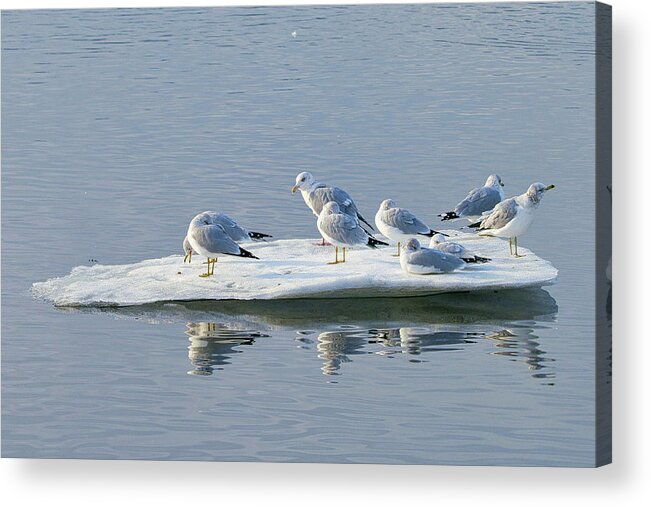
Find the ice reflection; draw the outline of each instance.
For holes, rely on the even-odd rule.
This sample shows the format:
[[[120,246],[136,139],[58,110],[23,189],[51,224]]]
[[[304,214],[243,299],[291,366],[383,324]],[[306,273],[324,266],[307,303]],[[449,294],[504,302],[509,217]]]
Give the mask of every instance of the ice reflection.
[[[555,360],[548,357],[542,346],[540,331],[556,319],[558,308],[555,299],[544,289],[493,292],[463,293],[411,298],[338,299],[270,301],[215,301],[173,302],[124,308],[67,309],[63,311],[85,311],[111,313],[122,318],[133,318],[156,324],[187,322],[185,333],[189,338],[188,357],[195,368],[188,373],[205,376],[230,367],[234,357],[257,343],[257,338],[272,335],[274,351],[285,356],[281,361],[293,362],[297,359],[291,355],[298,350],[314,354],[320,359],[320,370],[324,375],[331,376],[355,371],[353,364],[365,357],[401,358],[410,363],[429,362],[432,353],[474,351],[525,364],[534,378],[548,381],[556,376],[550,364]],[[287,336],[295,336],[294,341],[287,342]]]

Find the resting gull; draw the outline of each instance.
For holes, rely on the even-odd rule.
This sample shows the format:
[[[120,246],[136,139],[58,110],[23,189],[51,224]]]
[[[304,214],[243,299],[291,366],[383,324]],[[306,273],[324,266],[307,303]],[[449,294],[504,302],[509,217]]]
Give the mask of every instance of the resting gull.
[[[204,212],[210,223],[214,225],[220,224],[233,242],[238,242],[252,240],[262,240],[273,236],[266,234],[247,230],[230,217],[224,213],[211,211]],[[184,261],[192,262],[191,261],[193,251],[186,235],[183,242],[183,249],[185,254]]]
[[[443,213],[438,215],[443,221],[457,219],[462,217],[471,218],[480,216],[485,212],[490,210],[505,198],[503,187],[504,185],[498,175],[494,174],[488,177],[484,186],[471,190],[465,198],[455,206],[454,210]]]
[[[510,254],[519,257],[517,250],[517,237],[526,233],[534,220],[534,213],[540,204],[543,194],[556,186],[552,185],[545,185],[541,183],[533,183],[524,194],[504,200],[495,206],[490,213],[486,213],[480,221],[470,225],[469,227],[478,228],[478,235],[502,237],[509,239]]]
[[[392,199],[386,199],[381,204],[375,216],[375,223],[379,231],[385,236],[390,239],[398,242],[398,251],[397,256],[400,256],[400,246],[402,241],[407,241],[416,236],[424,236],[431,237],[440,233],[432,229],[421,220],[406,209],[397,207],[397,204]]]
[[[187,238],[192,251],[206,257],[207,259],[207,272],[199,276],[206,277],[213,275],[216,262],[219,255],[226,255],[258,259],[255,255],[241,247],[231,239],[222,225],[213,223],[212,224],[211,217],[212,212],[204,212],[195,216],[191,222],[188,229]]]
[[[367,225],[372,232],[374,230],[370,223],[360,214],[356,205],[349,194],[345,191],[337,187],[332,187],[320,182],[317,182],[312,174],[308,172],[303,172],[297,175],[295,184],[291,190],[293,194],[300,189],[303,198],[307,205],[318,218],[324,205],[328,202],[337,202],[342,213],[349,215]]]
[[[430,241],[429,248],[438,250],[445,253],[456,256],[467,263],[485,263],[490,261],[491,259],[475,255],[462,245],[458,243],[446,240],[446,238],[441,234],[435,234]]]
[[[378,240],[369,235],[360,225],[357,219],[341,211],[338,203],[332,201],[324,204],[317,222],[317,226],[324,240],[335,246],[335,261],[328,264],[337,264],[340,262],[346,262],[346,247],[357,246],[366,246],[371,248],[375,248],[379,245],[387,245],[387,243]],[[339,247],[343,248],[343,259],[339,262],[338,253]]]
[[[435,249],[423,248],[417,239],[412,238],[403,246],[400,261],[401,266],[404,271],[411,274],[430,274],[449,273],[457,269],[461,269],[466,264],[461,259],[453,255],[448,254]]]

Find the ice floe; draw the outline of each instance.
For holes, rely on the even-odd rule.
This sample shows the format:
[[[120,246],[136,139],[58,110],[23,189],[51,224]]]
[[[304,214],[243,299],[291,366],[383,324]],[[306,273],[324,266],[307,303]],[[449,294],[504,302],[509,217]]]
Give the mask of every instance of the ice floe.
[[[205,271],[204,259],[194,255],[192,264],[183,264],[183,255],[175,255],[124,265],[97,265],[76,267],[68,275],[33,284],[33,294],[61,306],[131,306],[166,301],[231,300],[256,300],[324,298],[400,297],[457,292],[542,287],[553,283],[559,273],[551,263],[521,247],[522,258],[509,257],[508,244],[503,240],[449,231],[455,239],[479,255],[491,258],[491,262],[479,265],[468,265],[458,272],[427,276],[410,275],[402,271],[398,257],[393,256],[395,248],[389,247],[376,250],[361,249],[349,250],[346,264],[328,265],[333,256],[332,247],[317,246],[314,239],[297,239],[242,244],[261,260],[220,257],[213,276],[204,279],[198,276]]]

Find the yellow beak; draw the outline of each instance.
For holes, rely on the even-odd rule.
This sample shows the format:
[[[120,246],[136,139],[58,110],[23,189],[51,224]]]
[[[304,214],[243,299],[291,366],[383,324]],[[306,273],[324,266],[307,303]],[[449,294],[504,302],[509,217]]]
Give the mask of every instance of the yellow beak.
[[[555,188],[555,185],[551,184],[552,185],[548,185],[545,189],[545,190],[549,190]]]
[[[291,193],[294,194],[298,188],[297,184],[296,186],[295,184],[291,189]]]

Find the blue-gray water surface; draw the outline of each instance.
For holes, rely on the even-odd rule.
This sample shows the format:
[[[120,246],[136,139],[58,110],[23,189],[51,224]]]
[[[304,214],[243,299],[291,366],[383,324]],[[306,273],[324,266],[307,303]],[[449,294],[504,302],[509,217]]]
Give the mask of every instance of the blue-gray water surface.
[[[595,4],[587,3],[418,5],[110,10],[13,11],[2,12],[2,456],[10,457],[542,465],[590,466],[595,462],[594,231]],[[391,197],[437,226],[436,214],[447,210],[491,173],[501,174],[508,195],[521,194],[532,181],[556,184],[544,198],[534,226],[520,242],[559,268],[558,284],[544,289],[417,298],[265,303],[207,302],[150,305],[125,309],[58,309],[31,296],[31,284],[91,263],[121,264],[178,253],[189,219],[206,208],[226,211],[248,227],[282,237],[318,237],[314,219],[299,195],[289,194],[296,174],[304,170],[348,190],[369,219],[382,199]]]

